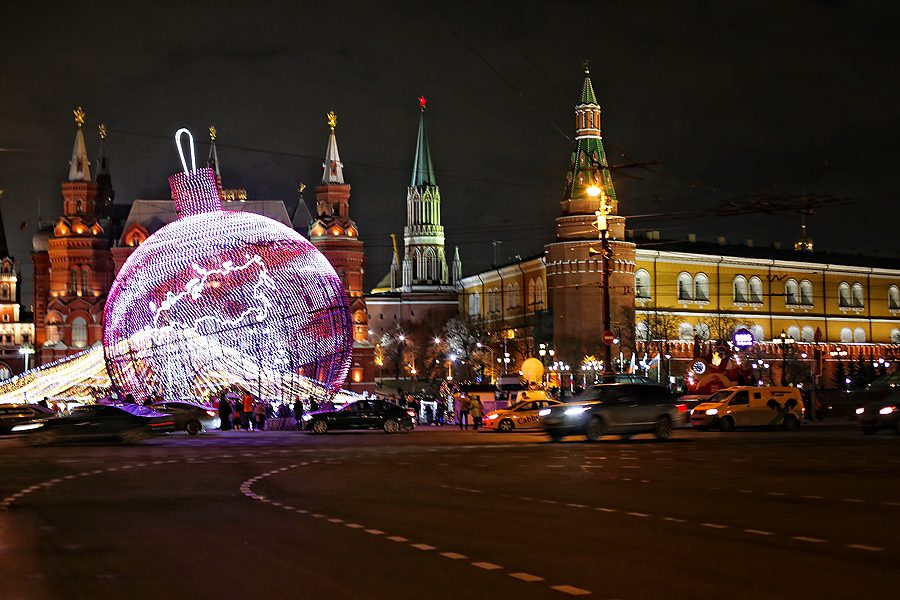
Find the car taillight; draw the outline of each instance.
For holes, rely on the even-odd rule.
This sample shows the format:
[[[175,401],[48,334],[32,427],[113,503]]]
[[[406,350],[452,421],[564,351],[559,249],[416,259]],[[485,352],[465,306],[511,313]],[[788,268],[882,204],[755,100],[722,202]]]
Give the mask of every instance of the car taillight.
[[[209,410],[205,410],[204,412],[211,417],[213,417],[217,416],[217,413],[215,411]]]
[[[411,410],[406,410],[407,414],[411,417],[415,417],[416,415],[416,413],[415,412]]]
[[[683,404],[676,404],[676,407],[679,413],[688,412],[688,408],[687,405],[682,403]]]
[[[174,422],[170,421],[169,422],[165,422],[151,423],[151,427],[174,426]]]

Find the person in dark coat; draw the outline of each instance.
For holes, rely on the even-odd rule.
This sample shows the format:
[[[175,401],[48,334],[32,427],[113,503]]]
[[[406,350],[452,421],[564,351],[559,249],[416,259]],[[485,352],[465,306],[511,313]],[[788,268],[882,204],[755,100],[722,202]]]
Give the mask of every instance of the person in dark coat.
[[[295,401],[293,405],[293,416],[299,429],[302,429],[301,425],[301,421],[304,410],[304,406],[302,400],[298,397]]]
[[[442,426],[446,409],[446,405],[443,399],[439,399],[437,402],[436,416],[435,421],[438,426]]]
[[[230,403],[224,391],[220,395],[218,407],[218,412],[220,420],[220,430],[225,431],[230,430],[231,426],[231,415],[232,411]]]

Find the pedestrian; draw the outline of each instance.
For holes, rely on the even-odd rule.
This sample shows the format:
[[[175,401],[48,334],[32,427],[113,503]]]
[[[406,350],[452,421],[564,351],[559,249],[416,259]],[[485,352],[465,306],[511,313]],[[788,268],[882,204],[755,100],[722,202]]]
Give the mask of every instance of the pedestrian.
[[[37,404],[42,407],[44,408],[48,408],[49,409],[48,399],[49,398],[45,397],[43,399],[39,400]]]
[[[461,396],[459,400],[459,428],[468,430],[468,420],[470,405],[470,399],[466,396]]]
[[[479,397],[476,396],[471,399],[469,410],[473,423],[473,429],[477,430],[482,423],[483,411],[483,405]]]
[[[254,404],[254,400],[249,392],[245,392],[242,401],[242,425],[249,431],[251,428],[253,418]]]
[[[231,420],[232,408],[224,390],[220,395],[218,406],[218,413],[220,420],[220,430],[227,431],[231,429]]]
[[[298,429],[302,430],[301,424],[302,416],[304,412],[304,406],[302,401],[299,396],[295,400],[293,404],[293,417],[295,420]]]
[[[317,401],[312,397],[310,396],[308,400],[309,405],[310,409],[311,412],[319,410],[319,406]]]
[[[266,404],[263,400],[259,400],[254,409],[255,425],[257,431],[263,431],[265,426],[265,422],[267,417],[267,408]]]
[[[420,402],[418,397],[413,397],[410,403],[410,407],[415,413],[414,421],[415,419],[415,424],[419,424],[420,420]]]
[[[437,426],[442,426],[446,409],[446,405],[444,399],[438,399],[436,411],[435,422]]]

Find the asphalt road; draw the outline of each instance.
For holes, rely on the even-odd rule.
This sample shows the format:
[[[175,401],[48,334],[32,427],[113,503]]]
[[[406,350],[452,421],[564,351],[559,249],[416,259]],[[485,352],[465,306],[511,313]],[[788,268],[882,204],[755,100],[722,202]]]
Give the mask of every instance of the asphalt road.
[[[359,432],[321,436],[292,432],[210,433],[194,438],[179,434],[131,445],[62,445],[31,448],[0,440],[0,599],[160,599],[164,598],[365,599],[556,598],[583,595],[606,599],[799,599],[897,599],[900,561],[900,436],[883,433],[868,438],[852,428],[805,428],[798,432],[754,431],[728,434],[681,429],[666,443],[642,435],[625,442],[612,437],[591,445],[572,438],[555,445],[541,435],[460,432],[456,429],[421,428],[409,433]]]

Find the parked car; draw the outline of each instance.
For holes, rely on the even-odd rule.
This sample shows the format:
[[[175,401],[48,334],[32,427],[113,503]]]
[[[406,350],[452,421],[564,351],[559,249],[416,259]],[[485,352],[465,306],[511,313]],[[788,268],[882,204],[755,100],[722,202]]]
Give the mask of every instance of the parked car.
[[[336,411],[316,411],[304,413],[302,417],[303,425],[306,430],[318,434],[323,434],[330,430],[349,429],[382,429],[388,433],[395,433],[403,429],[414,429],[415,412],[386,401],[378,400],[360,400],[349,403]]]
[[[20,423],[30,421],[41,418],[48,418],[55,416],[55,412],[47,408],[33,404],[2,404],[0,407],[0,434],[9,434],[13,426]]]
[[[539,411],[543,409],[561,404],[561,402],[550,398],[520,402],[507,409],[502,409],[488,412],[483,419],[483,426],[487,429],[505,433],[525,429],[535,429],[540,427]]]
[[[890,395],[880,402],[871,403],[856,409],[856,415],[862,430],[867,435],[871,435],[882,429],[889,429],[900,435],[900,393],[895,393]]]
[[[220,425],[220,419],[216,410],[210,407],[195,402],[185,401],[163,401],[149,405],[153,410],[171,415],[175,431],[185,431],[191,435],[197,435],[203,430],[217,429]]]
[[[137,442],[157,434],[173,430],[174,424],[171,415],[159,413],[147,407],[133,404],[123,405],[85,405],[74,408],[69,416],[40,419],[16,425],[12,429],[13,433],[28,433],[26,440],[33,444],[44,444],[65,441],[80,441],[96,439],[114,439],[127,443]]]
[[[588,441],[595,441],[607,434],[619,434],[627,436],[640,433],[653,433],[658,439],[667,439],[672,435],[673,427],[682,423],[686,409],[685,405],[676,405],[667,387],[637,383],[612,383],[593,386],[568,403],[541,410],[541,425],[553,441],[559,441],[566,435],[584,435]]]
[[[803,405],[799,389],[791,387],[753,387],[739,386],[724,389],[710,396],[706,401],[695,406],[691,413],[691,423],[695,428],[703,430],[712,427],[717,427],[724,431],[730,431],[739,426],[762,427],[781,426],[792,431],[800,427]]]

